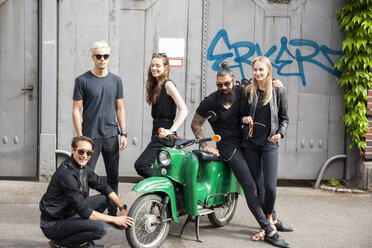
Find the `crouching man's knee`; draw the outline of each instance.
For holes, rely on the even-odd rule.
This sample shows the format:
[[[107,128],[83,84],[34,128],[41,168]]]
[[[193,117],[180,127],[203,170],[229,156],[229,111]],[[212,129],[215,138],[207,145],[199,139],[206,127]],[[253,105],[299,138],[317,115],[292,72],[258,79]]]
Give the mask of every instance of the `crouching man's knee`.
[[[98,222],[96,228],[97,226],[96,230],[95,230],[93,235],[95,240],[100,239],[106,235],[108,231],[108,224],[104,222],[100,221],[96,221]]]

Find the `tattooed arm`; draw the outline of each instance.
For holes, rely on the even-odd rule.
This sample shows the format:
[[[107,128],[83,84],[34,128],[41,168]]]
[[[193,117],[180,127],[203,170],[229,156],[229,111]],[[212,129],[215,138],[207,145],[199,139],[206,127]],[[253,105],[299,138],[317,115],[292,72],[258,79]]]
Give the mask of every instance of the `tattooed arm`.
[[[191,128],[196,138],[199,139],[204,138],[204,134],[201,126],[205,123],[206,119],[196,113],[195,114],[191,124]],[[201,143],[200,144],[204,151],[206,151],[214,154],[217,156],[219,156],[220,155],[218,149],[213,147],[211,147],[205,142]]]
[[[204,138],[204,134],[201,127],[204,123],[206,119],[202,117],[196,113],[195,114],[191,124],[191,128],[195,136],[195,138],[200,139]],[[207,146],[209,145],[205,142],[201,143],[200,144],[203,149],[204,149],[205,146]]]

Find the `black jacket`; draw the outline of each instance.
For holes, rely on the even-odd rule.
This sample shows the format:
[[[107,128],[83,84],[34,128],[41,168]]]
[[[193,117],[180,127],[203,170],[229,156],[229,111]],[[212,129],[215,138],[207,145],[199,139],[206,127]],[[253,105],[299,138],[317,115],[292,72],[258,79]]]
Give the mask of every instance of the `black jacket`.
[[[271,124],[270,137],[275,134],[280,133],[283,139],[286,133],[289,120],[288,115],[288,109],[286,92],[285,88],[273,88],[272,92],[273,96],[269,102],[270,106],[271,117]],[[257,99],[256,95],[254,96],[251,104],[248,104],[249,94],[242,96],[240,111],[241,111],[241,117],[250,116],[254,119],[257,103]],[[248,125],[244,125],[244,138],[249,139]]]
[[[89,218],[93,211],[87,205],[84,201],[89,195],[89,187],[95,189],[103,194],[107,196],[113,191],[110,186],[108,186],[106,182],[101,179],[90,169],[85,166],[82,168],[78,165],[72,157],[71,157],[63,161],[54,174],[45,193],[40,202],[39,206],[41,213],[41,219],[45,221],[50,221],[68,218],[77,213],[83,218]]]

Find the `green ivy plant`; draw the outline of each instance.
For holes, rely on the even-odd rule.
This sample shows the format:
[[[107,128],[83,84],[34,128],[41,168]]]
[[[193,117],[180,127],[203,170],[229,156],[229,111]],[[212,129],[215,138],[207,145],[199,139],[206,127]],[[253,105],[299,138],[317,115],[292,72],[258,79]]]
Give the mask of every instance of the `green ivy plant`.
[[[352,139],[352,143],[350,149],[356,143],[361,153],[364,153],[366,146],[365,138],[368,131],[367,106],[368,94],[368,90],[371,84],[372,76],[371,70],[372,66],[372,0],[347,0],[346,4],[341,10],[337,12],[337,19],[345,34],[345,39],[342,44],[342,49],[344,54],[335,66],[335,67],[342,71],[339,84],[342,88],[344,93],[344,104],[346,112],[343,118],[346,128]]]
[[[328,185],[333,186],[331,187],[340,186],[342,185],[340,181],[336,179],[332,178],[328,181]]]

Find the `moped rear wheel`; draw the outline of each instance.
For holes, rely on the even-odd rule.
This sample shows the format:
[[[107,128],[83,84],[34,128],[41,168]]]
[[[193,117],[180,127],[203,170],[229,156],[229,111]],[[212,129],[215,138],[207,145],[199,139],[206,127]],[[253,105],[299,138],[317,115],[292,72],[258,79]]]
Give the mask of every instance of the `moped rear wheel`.
[[[163,206],[162,197],[156,194],[148,194],[140,197],[134,202],[129,211],[128,216],[134,217],[134,225],[126,229],[126,234],[128,242],[131,247],[140,248],[151,248],[158,247],[164,242],[168,235],[170,226],[169,222],[164,222],[159,224],[161,210]],[[168,219],[170,215],[168,207],[166,208],[164,219]]]
[[[238,194],[236,193],[232,193],[229,197],[228,201],[222,204],[215,207],[214,208],[214,212],[208,215],[209,220],[214,226],[218,227],[222,227],[227,225],[232,219],[235,213],[237,207],[238,199]]]

